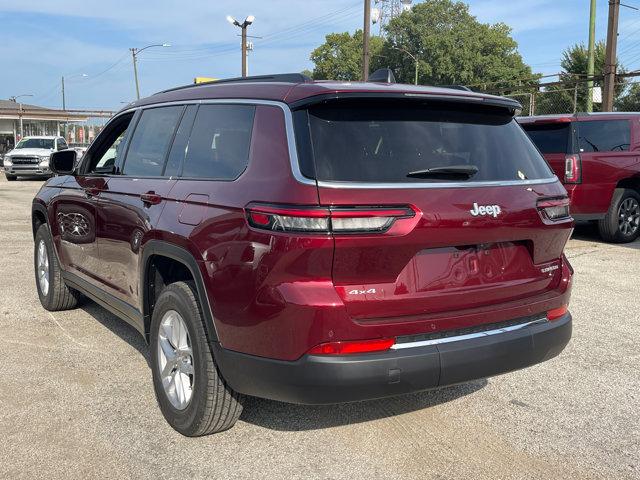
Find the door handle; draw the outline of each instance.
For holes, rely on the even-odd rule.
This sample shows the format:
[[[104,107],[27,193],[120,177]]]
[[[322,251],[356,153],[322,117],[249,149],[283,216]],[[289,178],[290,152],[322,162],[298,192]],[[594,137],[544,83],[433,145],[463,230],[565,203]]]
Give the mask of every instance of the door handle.
[[[88,198],[97,197],[100,193],[100,189],[96,188],[85,188],[84,191],[86,197]]]
[[[144,204],[149,205],[156,205],[160,204],[162,200],[161,196],[152,191],[141,195],[141,199]]]

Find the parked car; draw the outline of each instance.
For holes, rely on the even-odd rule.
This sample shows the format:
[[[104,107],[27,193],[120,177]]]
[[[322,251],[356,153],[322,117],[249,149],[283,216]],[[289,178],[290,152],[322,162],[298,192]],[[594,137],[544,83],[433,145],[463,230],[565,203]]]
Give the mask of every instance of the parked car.
[[[290,74],[223,81],[168,90],[141,100],[114,115],[74,170],[75,151],[55,152],[52,169],[59,174],[44,185],[33,201],[34,259],[38,293],[42,305],[50,311],[75,308],[81,292],[131,324],[149,341],[153,382],[160,409],[171,426],[184,435],[195,436],[229,429],[239,417],[245,394],[298,404],[322,404],[365,400],[442,387],[519,369],[558,356],[571,337],[571,317],[568,307],[573,271],[562,252],[573,228],[566,191],[513,117],[519,104],[513,100],[457,90],[382,83],[313,82],[302,75]]]
[[[518,120],[540,150],[564,185],[569,194],[572,216],[577,220],[588,220],[596,222],[603,239],[610,242],[624,243],[634,241],[640,233],[640,115],[636,113],[594,113],[588,114],[523,117]]]
[[[5,154],[3,163],[5,176],[8,181],[14,181],[19,176],[43,176],[48,177],[52,175],[49,165],[50,155],[54,152],[67,149],[68,145],[63,137],[49,136],[32,136],[24,138],[17,143],[14,149]]]

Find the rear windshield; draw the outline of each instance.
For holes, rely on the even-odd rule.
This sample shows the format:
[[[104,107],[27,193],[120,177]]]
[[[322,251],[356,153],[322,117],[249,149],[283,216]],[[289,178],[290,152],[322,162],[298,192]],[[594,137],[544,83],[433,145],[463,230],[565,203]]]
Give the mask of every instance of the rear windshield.
[[[339,181],[381,183],[444,182],[453,180],[426,176],[408,176],[409,173],[435,168],[458,168],[478,170],[467,178],[456,177],[454,181],[501,181],[550,178],[554,175],[524,132],[506,112],[469,105],[428,104],[350,101],[342,101],[310,107],[305,114],[309,132],[307,142],[311,148],[300,147],[301,134],[298,138],[302,174],[323,181]],[[297,112],[296,127],[301,129],[300,112]]]
[[[563,123],[535,124],[527,124],[521,125],[538,148],[543,154],[560,153],[571,153],[570,137],[571,129],[570,123],[565,122]]]

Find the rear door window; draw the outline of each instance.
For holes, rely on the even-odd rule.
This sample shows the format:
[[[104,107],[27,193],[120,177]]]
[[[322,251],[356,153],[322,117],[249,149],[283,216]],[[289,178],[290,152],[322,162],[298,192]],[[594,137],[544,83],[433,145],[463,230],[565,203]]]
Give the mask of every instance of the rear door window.
[[[526,124],[522,125],[524,129],[537,147],[544,154],[548,154],[563,153],[561,154],[571,153],[571,126],[570,122],[563,122],[561,123],[531,124]]]
[[[179,120],[185,106],[172,106],[170,107],[152,108],[144,110],[135,128],[126,156],[123,172],[128,176],[162,176],[166,155],[174,135]]]
[[[191,132],[182,173],[183,177],[216,179],[221,180],[233,180],[239,177],[248,165],[251,140],[255,111],[255,107],[250,105],[234,105],[204,104],[199,107]]]
[[[630,146],[630,125],[628,120],[596,120],[594,121],[582,121],[578,122],[578,135],[580,152],[600,152],[623,151],[628,151]]]
[[[301,169],[305,175],[323,181],[385,183],[435,182],[452,181],[447,179],[408,177],[409,173],[435,168],[476,168],[477,172],[464,181],[503,181],[552,178],[553,174],[531,141],[511,116],[501,110],[482,108],[471,105],[419,104],[394,101],[384,102],[342,100],[309,108],[307,121],[301,123],[300,114],[296,114],[296,128],[308,128],[311,148],[299,147],[300,155],[313,155],[313,163],[306,158],[301,159]]]

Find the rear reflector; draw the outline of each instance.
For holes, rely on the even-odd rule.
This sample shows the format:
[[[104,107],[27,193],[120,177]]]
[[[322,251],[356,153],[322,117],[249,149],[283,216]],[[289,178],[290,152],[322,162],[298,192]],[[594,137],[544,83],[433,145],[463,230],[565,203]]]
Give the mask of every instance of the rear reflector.
[[[553,221],[557,221],[570,218],[569,204],[569,200],[566,196],[561,198],[545,199],[538,200],[537,207],[545,219]]]
[[[564,316],[568,311],[568,307],[567,305],[563,305],[563,306],[555,309],[549,310],[547,313],[547,318],[549,321],[553,321],[558,319]]]
[[[314,355],[343,355],[363,353],[379,352],[388,350],[395,344],[395,338],[389,339],[381,339],[358,341],[343,341],[324,343],[314,347],[307,353]]]
[[[564,183],[580,183],[580,158],[578,154],[573,154],[565,156],[565,176]]]
[[[328,233],[383,233],[390,229],[396,220],[403,218],[414,218],[417,212],[409,207],[331,207],[327,208],[311,207],[282,207],[270,205],[252,204],[246,208],[248,222],[251,227],[267,230],[287,232]]]

